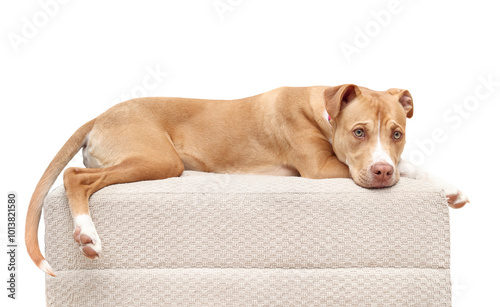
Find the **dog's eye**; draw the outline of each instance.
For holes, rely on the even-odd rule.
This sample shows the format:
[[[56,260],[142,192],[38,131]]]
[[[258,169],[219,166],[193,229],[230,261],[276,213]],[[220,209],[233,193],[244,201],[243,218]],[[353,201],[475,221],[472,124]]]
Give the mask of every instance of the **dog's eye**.
[[[402,133],[398,131],[395,131],[393,135],[393,139],[397,140],[401,139],[402,135]]]
[[[355,129],[353,132],[353,133],[356,137],[361,138],[365,136],[365,133],[363,129]]]

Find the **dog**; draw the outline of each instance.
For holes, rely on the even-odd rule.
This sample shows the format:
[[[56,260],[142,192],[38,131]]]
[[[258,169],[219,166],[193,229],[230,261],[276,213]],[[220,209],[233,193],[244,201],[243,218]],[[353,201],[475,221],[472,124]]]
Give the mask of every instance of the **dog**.
[[[186,170],[223,173],[260,174],[295,176],[310,178],[352,178],[359,186],[367,188],[380,188],[392,186],[403,176],[438,182],[435,178],[420,170],[401,158],[405,142],[406,119],[413,116],[414,107],[412,97],[408,90],[396,89],[376,91],[350,84],[340,86],[284,87],[251,97],[233,100],[209,100],[178,98],[139,98],[120,103],[82,126],[72,135],[52,160],[35,189],[27,213],[25,239],[28,252],[35,264],[46,273],[55,276],[54,272],[40,251],[37,236],[43,201],[57,177],[77,152],[82,149],[85,168],[67,168],[64,172],[64,185],[75,227],[73,234],[82,254],[91,259],[98,258],[101,251],[101,242],[89,213],[88,199],[96,191],[112,184],[161,179],[179,176]],[[469,200],[453,186],[446,185],[445,191],[450,207],[457,208],[464,206]]]

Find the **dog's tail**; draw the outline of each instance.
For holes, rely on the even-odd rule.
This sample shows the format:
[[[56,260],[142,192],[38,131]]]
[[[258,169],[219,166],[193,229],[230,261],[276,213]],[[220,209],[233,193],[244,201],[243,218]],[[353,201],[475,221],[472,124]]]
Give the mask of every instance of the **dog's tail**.
[[[58,176],[69,162],[84,145],[88,134],[94,125],[95,119],[88,122],[77,130],[68,140],[59,151],[53,159],[45,171],[37,185],[31,199],[27,213],[25,233],[25,240],[27,251],[34,263],[42,270],[52,276],[56,275],[40,251],[38,239],[38,228],[44,200]]]

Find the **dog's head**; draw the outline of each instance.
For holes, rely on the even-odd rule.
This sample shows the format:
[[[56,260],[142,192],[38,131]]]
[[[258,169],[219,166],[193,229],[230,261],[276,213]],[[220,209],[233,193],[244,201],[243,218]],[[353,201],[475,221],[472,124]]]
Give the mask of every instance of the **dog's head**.
[[[375,91],[349,84],[326,89],[324,94],[326,109],[331,118],[332,130],[332,145],[337,158],[348,166],[353,180],[362,187],[375,188],[385,187],[394,185],[399,179],[399,173],[397,168],[405,143],[405,135],[406,119],[413,116],[413,103],[411,95],[407,90],[395,89],[390,89],[384,92]]]

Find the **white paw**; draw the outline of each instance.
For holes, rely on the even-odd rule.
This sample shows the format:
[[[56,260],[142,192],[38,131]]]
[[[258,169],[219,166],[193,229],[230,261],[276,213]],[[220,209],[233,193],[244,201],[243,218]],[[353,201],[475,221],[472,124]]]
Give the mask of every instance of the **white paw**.
[[[402,176],[425,181],[429,182],[440,187],[444,190],[449,206],[457,209],[462,207],[469,202],[468,198],[460,191],[456,187],[441,179],[431,175],[424,170],[403,159],[401,159],[398,165],[398,168],[401,175]]]
[[[462,193],[462,192],[455,188],[446,188],[444,189],[447,199],[448,203],[451,208],[457,209],[461,208],[466,205],[465,204],[469,202],[468,197]]]
[[[457,209],[461,208],[466,205],[465,204],[469,202],[468,197],[453,185],[449,183],[435,177],[431,177],[430,181],[439,186],[442,188],[446,196],[448,203],[448,205],[452,208]]]
[[[98,235],[93,222],[90,216],[86,215],[79,215],[74,219],[75,225],[75,229],[73,233],[73,236],[76,242],[80,245],[79,248],[82,254],[87,257],[91,259],[99,258],[102,250],[101,241]]]

